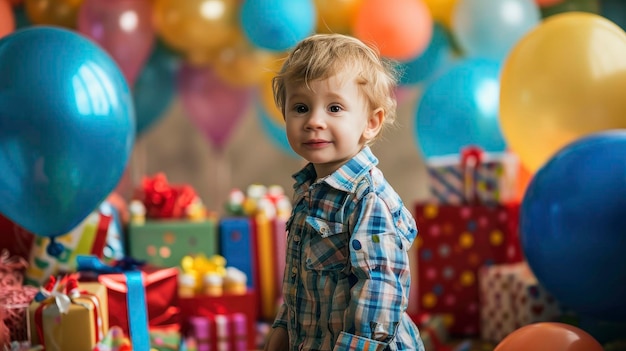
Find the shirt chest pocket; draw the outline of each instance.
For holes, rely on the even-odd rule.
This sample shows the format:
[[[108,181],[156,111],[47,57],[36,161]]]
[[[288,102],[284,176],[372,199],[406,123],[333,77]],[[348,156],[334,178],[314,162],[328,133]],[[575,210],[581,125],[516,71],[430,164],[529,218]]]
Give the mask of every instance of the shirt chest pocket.
[[[348,266],[349,256],[348,244],[349,238],[349,234],[346,227],[343,223],[333,222],[318,218],[308,216],[306,221],[312,233],[310,240],[303,246],[305,262],[305,266],[307,270],[325,272],[342,271]]]

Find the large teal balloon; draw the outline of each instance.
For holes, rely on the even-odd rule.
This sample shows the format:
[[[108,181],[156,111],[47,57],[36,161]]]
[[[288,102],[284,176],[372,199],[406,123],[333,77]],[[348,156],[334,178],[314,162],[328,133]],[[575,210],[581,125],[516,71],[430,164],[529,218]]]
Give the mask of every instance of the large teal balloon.
[[[432,77],[452,61],[452,46],[446,29],[440,23],[434,23],[433,32],[430,43],[424,52],[413,60],[401,62],[399,64],[399,69],[402,73],[398,84],[404,86],[417,84],[425,81]]]
[[[112,58],[95,43],[75,32],[55,27],[38,26],[16,31],[0,40],[0,200],[0,212],[29,231],[41,236],[54,237],[68,232],[88,216],[114,188],[121,177],[132,150],[135,132],[135,120],[131,93],[122,73]]]
[[[525,193],[520,214],[520,235],[522,247],[529,264],[538,279],[556,299],[581,316],[602,320],[626,323],[626,244],[626,130],[615,130],[590,135],[567,145],[548,161],[534,176]]]
[[[500,129],[498,116],[499,106],[499,78],[500,64],[496,60],[473,58],[460,61],[427,86],[416,110],[415,129],[416,141],[425,159],[437,156],[458,155],[463,148],[471,145],[481,147],[484,151],[497,153],[505,151],[506,145]]]

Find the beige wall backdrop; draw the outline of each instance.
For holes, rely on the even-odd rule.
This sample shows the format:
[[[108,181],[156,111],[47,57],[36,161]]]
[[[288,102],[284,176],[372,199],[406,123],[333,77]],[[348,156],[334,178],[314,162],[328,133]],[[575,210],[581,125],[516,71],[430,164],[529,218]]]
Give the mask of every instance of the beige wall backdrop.
[[[252,107],[235,128],[223,153],[219,154],[187,118],[179,100],[175,99],[163,117],[150,129],[137,139],[131,163],[131,175],[127,184],[132,183],[135,187],[143,175],[151,176],[157,172],[164,172],[171,183],[186,183],[193,186],[209,209],[221,212],[230,190],[235,187],[244,190],[249,184],[258,183],[266,185],[277,184],[282,186],[291,198],[292,180],[291,175],[304,165],[304,161],[288,154],[276,147],[262,129]],[[417,148],[413,130],[414,113],[419,95],[419,89],[413,87],[400,102],[398,110],[398,128],[390,129],[385,132],[384,137],[372,147],[380,162],[380,167],[392,185],[410,209],[418,199],[427,198],[427,182],[423,161]],[[124,186],[124,193],[128,198],[130,186]]]

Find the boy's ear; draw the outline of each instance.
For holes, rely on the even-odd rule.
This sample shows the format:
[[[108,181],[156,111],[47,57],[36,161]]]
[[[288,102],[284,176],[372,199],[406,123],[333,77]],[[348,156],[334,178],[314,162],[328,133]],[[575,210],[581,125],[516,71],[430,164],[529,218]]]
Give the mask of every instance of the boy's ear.
[[[370,115],[368,119],[366,128],[363,133],[364,138],[369,141],[375,138],[379,133],[382,127],[385,115],[383,108],[378,108],[373,111]]]

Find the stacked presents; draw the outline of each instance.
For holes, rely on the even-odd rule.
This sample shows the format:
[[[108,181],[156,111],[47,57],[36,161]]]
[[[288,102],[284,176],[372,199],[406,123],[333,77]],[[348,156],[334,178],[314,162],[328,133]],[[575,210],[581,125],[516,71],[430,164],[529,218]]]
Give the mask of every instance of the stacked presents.
[[[446,330],[451,336],[475,338],[497,343],[514,330],[531,322],[550,321],[560,316],[560,309],[557,303],[539,284],[524,260],[520,245],[518,228],[519,214],[519,197],[515,192],[519,164],[512,154],[491,155],[474,148],[468,148],[461,153],[460,157],[442,157],[429,160],[427,164],[432,199],[416,204],[415,215],[420,235],[417,242],[417,292],[418,306],[415,319],[419,321],[423,315],[440,316],[445,322]]]
[[[98,350],[249,350],[257,348],[257,321],[271,321],[280,303],[280,279],[284,254],[274,243],[284,241],[286,219],[290,210],[288,201],[280,188],[251,185],[246,193],[233,189],[226,216],[219,216],[206,210],[195,191],[190,186],[169,184],[163,173],[153,177],[144,179],[129,206],[130,221],[123,223],[120,207],[106,201],[70,233],[56,238],[55,242],[62,245],[59,252],[47,250],[50,240],[27,233],[8,220],[0,218],[1,231],[18,234],[3,237],[0,260],[0,350],[29,350],[43,347],[47,350],[79,351]]]

